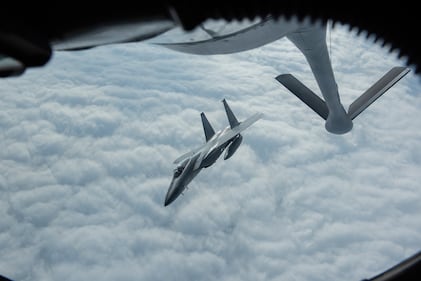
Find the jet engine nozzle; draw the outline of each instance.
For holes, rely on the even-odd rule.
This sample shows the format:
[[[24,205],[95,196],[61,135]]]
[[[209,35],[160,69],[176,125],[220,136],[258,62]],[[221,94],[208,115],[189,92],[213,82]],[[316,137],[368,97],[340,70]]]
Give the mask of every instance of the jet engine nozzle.
[[[236,151],[240,145],[242,141],[243,138],[241,134],[238,134],[231,143],[226,150],[224,157],[224,160],[226,160],[230,158]]]

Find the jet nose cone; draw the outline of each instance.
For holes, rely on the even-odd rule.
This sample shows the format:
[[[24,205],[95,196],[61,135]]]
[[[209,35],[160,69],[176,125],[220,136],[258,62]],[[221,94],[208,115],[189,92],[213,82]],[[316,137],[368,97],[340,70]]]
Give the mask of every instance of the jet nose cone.
[[[172,203],[176,198],[178,196],[174,196],[174,194],[169,192],[168,192],[164,202],[164,205],[165,207]]]
[[[164,204],[165,207],[169,205],[172,201],[170,199],[169,193],[171,192],[168,192],[165,199]]]
[[[183,192],[186,187],[186,178],[181,175],[181,176],[177,178],[173,178],[165,198],[164,205],[165,206],[169,205],[170,204]]]
[[[167,206],[173,202],[176,198],[178,194],[177,193],[173,185],[171,185],[166,195],[164,203],[164,206]]]

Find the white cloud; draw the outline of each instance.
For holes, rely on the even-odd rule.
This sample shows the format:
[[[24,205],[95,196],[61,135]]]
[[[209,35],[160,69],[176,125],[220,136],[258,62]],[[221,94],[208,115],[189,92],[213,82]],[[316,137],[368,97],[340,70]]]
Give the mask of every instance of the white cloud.
[[[421,88],[418,78],[411,73],[356,119],[353,131],[343,136],[328,135],[321,119],[273,79],[277,74],[291,72],[312,89],[318,89],[303,56],[286,38],[255,50],[225,56],[196,56],[181,54],[144,43],[100,47],[86,51],[57,53],[45,68],[28,70],[22,77],[2,80],[0,152],[0,249],[0,273],[18,280],[83,280],[97,278],[104,280],[290,280],[363,279],[376,274],[419,250],[421,225],[419,218],[421,194],[418,185],[421,169],[419,108]],[[232,158],[203,170],[191,184],[187,192],[168,207],[163,208],[163,201],[171,178],[172,160],[205,141],[199,115],[203,110],[216,130],[228,124],[220,100],[225,97],[240,120],[260,110],[265,117],[244,132],[243,144]],[[371,45],[340,27],[332,31],[332,59],[343,103],[348,105],[392,66],[403,64],[379,47]]]

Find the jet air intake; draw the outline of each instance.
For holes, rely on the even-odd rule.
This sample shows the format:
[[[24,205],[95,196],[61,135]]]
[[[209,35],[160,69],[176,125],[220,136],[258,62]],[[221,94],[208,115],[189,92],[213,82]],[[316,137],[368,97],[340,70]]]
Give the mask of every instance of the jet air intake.
[[[238,134],[231,143],[226,150],[224,157],[224,160],[226,160],[230,158],[236,151],[240,145],[242,141],[243,138],[241,134]]]
[[[212,151],[203,159],[201,163],[200,168],[207,168],[215,163],[222,153],[224,149],[224,147],[220,148],[218,148]]]

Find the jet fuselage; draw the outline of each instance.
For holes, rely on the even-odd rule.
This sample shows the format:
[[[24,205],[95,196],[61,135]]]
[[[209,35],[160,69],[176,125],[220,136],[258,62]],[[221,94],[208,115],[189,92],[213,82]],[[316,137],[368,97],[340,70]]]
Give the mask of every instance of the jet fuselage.
[[[242,136],[240,133],[262,117],[262,113],[256,113],[242,122],[239,122],[230,108],[225,99],[222,100],[228,119],[230,125],[216,133],[203,112],[201,113],[202,123],[205,135],[206,141],[203,145],[177,158],[174,163],[179,165],[174,170],[173,177],[166,195],[164,205],[166,206],[173,202],[186,188],[189,183],[194,179],[203,168],[207,168],[214,164],[225,150],[224,160],[228,159],[235,153],[242,142]]]
[[[165,199],[165,207],[171,203],[185,190],[187,186],[199,173],[203,168],[207,168],[214,164],[221,155],[225,149],[225,148],[230,146],[234,139],[238,139],[237,135],[233,138],[221,143],[220,141],[222,136],[230,130],[229,126],[222,131],[217,132],[206,144],[201,151],[198,152],[189,159],[187,159],[179,166],[174,170],[173,177]]]

